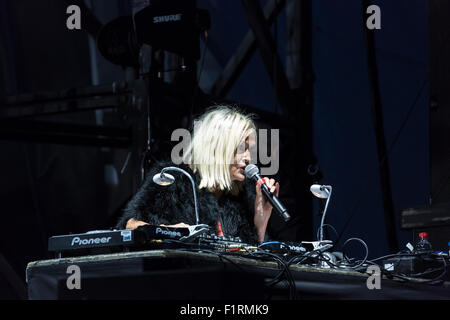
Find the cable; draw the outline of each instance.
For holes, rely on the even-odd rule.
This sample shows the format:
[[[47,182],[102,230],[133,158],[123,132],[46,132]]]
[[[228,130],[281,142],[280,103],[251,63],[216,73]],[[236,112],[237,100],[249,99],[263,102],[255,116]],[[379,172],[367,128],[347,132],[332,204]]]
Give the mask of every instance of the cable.
[[[278,73],[277,57],[278,53],[278,14],[275,18],[274,25],[274,38],[275,48],[273,53],[272,54],[273,76],[273,91],[275,103],[275,108],[274,113],[278,115],[278,97],[277,95],[278,83],[277,79]],[[278,7],[278,0],[276,0],[276,4]]]
[[[195,101],[196,100],[199,89],[199,86],[203,69],[206,52],[208,41],[208,32],[206,31],[204,32],[205,38],[204,45],[201,59],[199,73],[197,77],[197,80],[194,89],[194,93],[192,99],[191,112],[191,116],[192,118],[192,113],[194,109]]]
[[[277,274],[273,281],[267,283],[270,287],[281,281],[281,277],[284,273],[286,275],[286,279],[288,283],[289,289],[289,299],[296,299],[296,294],[295,281],[289,269],[289,267],[283,259],[275,254],[266,251],[252,252],[245,249],[250,255],[255,256],[262,256],[269,257],[277,262],[278,266],[281,270],[279,274]],[[234,255],[233,253],[216,251],[206,249],[198,248],[181,248],[178,250],[185,251],[190,251],[208,253],[216,255],[222,260],[222,259],[226,260],[235,266],[240,270],[249,274],[249,272],[240,266],[231,259],[225,255]],[[186,243],[170,239],[172,240],[166,241],[169,243],[173,243],[182,244],[186,245]]]
[[[408,253],[396,253],[398,254],[393,254],[387,255],[374,259],[370,260],[373,261],[377,261],[383,259],[394,257],[406,256],[410,256],[414,254]]]
[[[233,265],[238,269],[248,274],[252,274],[251,273],[243,268],[238,264],[231,259],[225,256],[228,255],[226,254],[231,255],[230,253],[226,252],[217,251],[205,249],[203,248],[177,248],[177,250],[182,251],[194,252],[203,253],[207,253],[217,255],[220,259],[224,259],[231,263]],[[170,242],[179,243],[185,245],[186,245],[186,243],[171,239],[166,239]]]
[[[389,278],[398,278],[404,282],[406,282],[410,280],[405,277],[401,276],[391,272],[385,269],[381,266],[369,260],[367,260],[366,263],[377,266],[380,270],[381,274],[386,276]]]
[[[366,253],[364,258],[360,263],[355,266],[349,266],[349,268],[354,269],[356,269],[363,265],[366,261],[368,257],[369,251],[367,244],[362,240],[358,238],[351,238],[347,240],[343,243],[342,250],[344,259],[350,262],[347,257],[344,250],[347,243],[351,241],[355,240],[363,244],[364,248],[366,249]]]
[[[203,70],[206,53],[207,46],[208,42],[208,33],[206,30],[204,33],[205,37],[204,46],[202,54],[201,63],[198,77],[197,78],[197,86],[199,85],[202,73]]]
[[[381,167],[388,158],[397,142],[405,126],[417,104],[418,101],[421,96],[424,89],[429,79],[425,79],[422,84],[411,105],[405,117],[395,135],[393,140],[390,145],[382,159],[379,161],[378,166],[375,170],[376,172],[369,173],[369,178],[366,179],[367,182],[363,188],[361,188],[361,192],[353,208],[342,229],[336,242],[339,242],[344,232],[348,226],[351,220],[358,209],[363,197],[367,192],[370,186],[373,186],[369,182],[375,177],[375,173],[378,172],[378,168]]]
[[[340,269],[344,267],[350,269],[363,273],[367,273],[367,269],[361,266],[374,265],[380,269],[381,275],[394,280],[404,282],[409,282],[413,281],[418,283],[434,285],[439,284],[444,280],[443,278],[447,272],[447,257],[441,256],[437,256],[443,263],[442,267],[437,267],[431,268],[419,273],[411,274],[404,274],[388,270],[375,262],[380,260],[395,257],[416,257],[429,256],[425,253],[413,253],[405,250],[397,253],[379,257],[372,260],[368,260],[369,250],[367,245],[362,239],[356,238],[350,238],[343,243],[343,256],[342,260],[336,262],[328,255],[318,249],[304,253],[292,252],[281,254],[273,253],[262,248],[266,245],[283,243],[278,241],[271,241],[263,243],[258,246],[256,250],[242,247],[247,253],[246,257],[257,259],[270,260],[276,262],[279,270],[275,274],[265,281],[265,286],[269,288],[269,299],[273,294],[273,290],[276,285],[282,286],[281,290],[287,289],[289,293],[289,299],[297,300],[297,291],[295,279],[290,268],[293,264],[297,265],[304,264],[305,266],[320,267],[324,268],[328,266],[332,268]],[[221,261],[226,260],[241,271],[249,274],[251,273],[234,261],[229,256],[243,255],[242,253],[217,251],[204,248],[195,247],[193,248],[183,248],[178,250],[208,253],[218,256]],[[364,258],[360,260],[349,258],[345,251],[346,248],[351,241],[356,241],[363,245],[365,252]],[[439,275],[431,279],[419,278],[431,274],[442,271]],[[167,243],[179,243],[185,246],[190,244],[174,240],[168,240]],[[205,247],[209,246],[205,243]],[[397,263],[401,263],[400,259]]]
[[[272,286],[281,281],[281,277],[284,273],[286,276],[286,280],[288,281],[289,287],[289,298],[292,299],[296,299],[296,290],[295,281],[290,271],[289,266],[283,259],[275,254],[265,251],[257,251],[252,254],[255,255],[264,255],[269,256],[273,258],[279,263],[279,267],[282,268],[281,272],[271,281],[267,284],[271,286]]]
[[[444,281],[440,278],[443,278],[447,271],[447,264],[445,260],[445,257],[439,257],[442,258],[443,264],[444,264],[443,268],[439,268],[444,270],[443,271],[439,276],[438,276],[432,279],[428,279],[423,281],[419,281],[422,283],[433,283],[439,280],[442,281]],[[411,277],[411,275],[410,275],[407,277]]]
[[[225,253],[216,251],[200,249],[198,251],[204,252],[217,255],[220,259],[224,259],[231,263],[231,264],[235,266],[240,270],[248,274],[252,274],[240,266],[239,265],[231,259],[225,256],[230,253]]]
[[[318,260],[321,261],[322,261],[326,263],[332,268],[340,268],[340,265],[336,264],[333,263],[330,258],[324,255],[323,252],[319,252],[318,255],[321,259]]]
[[[266,242],[262,243],[257,247],[260,248],[265,245],[274,244],[279,244],[282,242],[276,241],[269,241],[271,242]]]
[[[429,255],[426,253],[408,253],[398,252],[400,253],[383,256],[372,260],[366,260],[366,263],[378,266],[380,269],[381,273],[390,278],[397,278],[402,280],[405,282],[414,280],[420,283],[425,284],[436,284],[445,280],[441,278],[443,278],[447,272],[447,266],[446,257],[442,256],[441,258],[443,263],[443,266],[439,268],[434,268],[426,270],[426,271],[414,274],[404,274],[388,270],[383,266],[374,262],[383,259],[395,257],[403,257],[407,256],[412,257],[417,257]],[[424,279],[419,277],[430,274],[442,270],[442,273],[436,277],[432,279]],[[401,263],[398,260],[397,263]],[[393,269],[395,270],[395,266]]]
[[[335,233],[337,237],[339,237],[339,233],[337,231],[332,225],[328,224],[323,224],[321,227],[320,225],[316,233],[316,240],[319,241],[319,234],[320,230],[324,228],[326,226],[328,226],[332,228],[332,229]]]

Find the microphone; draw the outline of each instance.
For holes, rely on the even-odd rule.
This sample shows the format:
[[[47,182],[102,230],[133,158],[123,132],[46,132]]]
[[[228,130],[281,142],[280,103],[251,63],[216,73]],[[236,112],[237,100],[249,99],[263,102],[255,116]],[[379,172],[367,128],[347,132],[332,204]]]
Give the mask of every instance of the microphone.
[[[261,188],[262,192],[268,200],[271,203],[273,207],[284,220],[286,222],[290,220],[290,216],[287,211],[275,195],[271,194],[271,193],[268,187],[261,176],[259,174],[259,168],[253,164],[248,164],[245,169],[245,176],[250,179],[256,182],[262,180]]]

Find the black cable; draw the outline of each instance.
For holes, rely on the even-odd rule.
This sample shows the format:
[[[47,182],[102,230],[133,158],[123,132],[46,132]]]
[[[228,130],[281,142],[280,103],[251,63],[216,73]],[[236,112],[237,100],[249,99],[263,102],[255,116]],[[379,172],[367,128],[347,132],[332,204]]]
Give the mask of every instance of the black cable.
[[[267,285],[272,286],[278,283],[282,280],[281,276],[284,274],[289,286],[289,298],[292,299],[296,299],[296,290],[295,281],[289,268],[289,264],[286,263],[282,258],[275,254],[265,251],[257,251],[252,253],[254,255],[259,255],[272,257],[274,259],[279,263],[278,265],[281,269],[280,273],[273,279]]]
[[[365,185],[361,190],[360,196],[357,199],[356,203],[352,209],[350,214],[345,223],[340,233],[336,243],[338,243],[349,224],[354,215],[358,209],[362,200],[363,196],[367,194],[368,189],[372,186],[371,180],[376,177],[375,173],[377,173],[378,168],[381,167],[388,158],[397,142],[405,126],[417,104],[418,101],[421,96],[424,89],[429,79],[425,79],[422,84],[411,105],[400,127],[395,134],[394,138],[382,159],[378,162],[378,167],[373,170],[377,171],[369,174],[369,178],[365,179],[367,181]]]
[[[279,263],[278,266],[281,270],[280,271],[272,280],[268,281],[266,281],[266,285],[272,288],[273,286],[281,281],[282,281],[282,277],[285,272],[284,266],[282,269]],[[290,292],[290,297],[291,295],[291,290]]]
[[[330,258],[324,255],[323,252],[319,252],[318,255],[321,259],[317,259],[326,263],[332,268],[340,268],[340,265],[333,263]]]
[[[302,255],[298,255],[293,257],[289,262],[290,264],[294,263],[297,265],[308,259],[317,259],[317,256],[312,255],[314,254],[318,254],[319,251],[318,250],[314,250],[309,252],[308,252]],[[301,258],[301,260],[299,261],[294,261],[298,259]]]
[[[296,294],[295,281],[285,261],[280,257],[275,254],[268,252],[252,252],[245,250],[253,256],[258,255],[268,257],[276,261],[278,266],[281,270],[279,274],[274,278],[279,281],[272,281],[267,285],[272,286],[281,281],[283,279],[278,279],[284,274],[286,274],[286,280],[288,281],[289,291],[289,299],[296,299]],[[202,252],[217,255],[220,259],[224,259],[230,262],[240,270],[250,274],[249,272],[241,267],[231,259],[225,255],[235,255],[234,253],[215,251],[206,249],[198,248],[181,248],[177,250],[186,251]],[[167,242],[172,243],[182,243],[186,246],[186,243],[171,239]]]
[[[297,299],[296,290],[295,280],[289,268],[290,264],[283,260],[283,257],[273,253],[262,250],[253,252],[244,247],[242,248],[250,254],[246,257],[261,258],[275,260],[280,271],[275,277],[275,278],[265,284],[271,288],[275,285],[283,280],[283,274],[285,279],[287,281],[289,293],[289,299]],[[198,243],[189,243],[183,242],[179,240],[173,239],[165,239],[163,243],[170,244],[178,244],[183,246],[182,248],[178,248],[175,250],[190,252],[196,252],[207,253],[212,254],[218,256],[221,261],[225,260],[229,262],[238,269],[248,274],[252,274],[243,268],[238,264],[228,257],[226,255],[236,255],[236,253],[230,252],[226,252],[211,250],[207,248],[197,247],[190,247],[190,245],[198,246]]]
[[[227,252],[216,251],[202,248],[179,248],[176,250],[184,251],[202,253],[202,252],[207,253],[213,254],[219,256],[220,260],[222,258],[226,260],[239,269],[239,270],[249,274],[251,274],[251,273],[243,268],[238,264],[231,259],[227,257],[226,258],[226,254],[231,254]],[[180,242],[176,240],[175,240],[171,240],[171,242]],[[183,244],[185,244],[184,241]]]
[[[205,38],[203,50],[200,65],[199,74],[198,74],[196,83],[194,88],[194,92],[192,100],[191,112],[191,116],[194,109],[195,101],[196,100],[199,89],[199,86],[203,69],[206,52],[208,41],[208,35],[206,31],[205,32]]]
[[[401,276],[394,273],[385,269],[381,266],[375,263],[370,260],[367,260],[366,263],[377,266],[380,269],[381,275],[384,275],[388,277],[389,278],[398,278],[404,282],[406,282],[410,280],[405,277]],[[365,271],[364,272],[365,274]]]
[[[275,279],[275,280],[280,279],[283,274],[287,275],[286,276],[286,280],[287,280],[290,287],[290,299],[296,299],[296,290],[295,281],[291,273],[289,268],[289,264],[284,261],[283,261],[281,257],[277,257],[281,260],[283,268],[279,274]],[[265,252],[262,254],[267,253],[272,256],[276,257],[277,256],[271,253]],[[273,284],[275,284],[279,282],[280,281],[274,281]]]
[[[240,270],[246,273],[251,274],[250,272],[239,266],[239,264],[238,264],[231,259],[227,257],[226,256],[227,253],[216,251],[200,249],[198,250],[202,252],[218,255],[221,260],[222,258],[224,259],[231,263],[231,264],[235,266]]]
[[[447,272],[447,264],[445,260],[445,257],[441,257],[444,265],[443,268],[443,272],[438,276],[432,279],[428,279],[423,281],[420,281],[420,283],[433,283],[438,281],[438,280],[442,281],[444,280],[440,278],[443,278]],[[409,277],[411,277],[410,275]]]
[[[367,263],[378,266],[380,269],[381,273],[389,277],[394,278],[398,278],[406,282],[409,281],[420,279],[419,283],[428,284],[433,284],[438,281],[441,282],[445,280],[443,278],[447,272],[447,266],[446,257],[441,257],[443,263],[443,267],[439,268],[430,269],[420,273],[414,274],[410,274],[408,275],[388,270],[378,264],[374,262],[383,259],[395,257],[414,256],[414,257],[426,255],[428,254],[424,253],[401,253],[400,253],[383,256],[375,259],[370,260],[366,260],[366,264]],[[441,274],[436,277],[432,279],[422,279],[418,277],[436,272],[441,270],[444,270]]]
[[[431,274],[436,272],[445,270],[447,268],[441,267],[440,268],[436,268],[428,269],[426,271],[418,273],[409,274],[408,276],[412,278],[420,278],[422,276]]]
[[[375,262],[383,259],[395,257],[413,256],[418,257],[428,255],[425,253],[413,253],[405,251],[401,251],[396,254],[392,254],[379,257],[372,260],[367,259],[369,251],[366,243],[362,240],[358,238],[350,238],[343,243],[343,258],[347,263],[345,267],[356,271],[365,273],[368,269],[360,268],[365,264],[374,265],[379,267],[381,274],[390,279],[397,279],[397,281],[407,282],[415,281],[420,283],[435,284],[442,282],[447,270],[447,266],[446,257],[440,257],[443,263],[443,267],[430,269],[420,273],[406,275],[398,272],[390,271],[381,266]],[[335,263],[320,250],[315,250],[304,253],[291,252],[294,256],[277,254],[258,248],[256,252],[243,247],[244,250],[248,253],[247,257],[251,257],[257,259],[267,259],[275,261],[280,271],[269,281],[264,282],[271,290],[276,284],[280,284],[286,281],[288,286],[289,294],[289,299],[297,299],[297,293],[295,280],[289,266],[295,263],[297,265],[309,260],[313,260],[304,265],[317,266],[317,263],[323,262],[327,264],[332,268],[342,268],[343,266],[340,262]],[[226,255],[236,255],[236,253],[230,252],[215,251],[203,248],[182,248],[178,250],[201,252],[217,255],[219,258],[227,261],[240,270],[249,274],[251,273],[246,270]],[[362,260],[356,260],[346,257],[345,248],[350,241],[358,241],[363,245],[366,251],[365,256]],[[432,279],[421,279],[419,277],[443,270],[442,273]],[[167,240],[168,243],[178,243],[187,244],[177,240]]]
[[[359,242],[363,245],[366,250],[366,253],[364,259],[359,261],[354,265],[345,265],[346,268],[352,269],[356,269],[360,267],[366,263],[367,259],[367,258],[369,255],[369,249],[364,241],[358,238],[349,238],[351,239],[347,239],[342,246],[342,251],[344,260],[351,264],[351,261],[350,261],[345,253],[345,246],[351,241],[355,240]],[[338,268],[342,266],[341,265],[337,265]]]
[[[277,80],[278,72],[278,66],[276,60],[277,60],[278,48],[278,15],[277,15],[274,22],[274,40],[275,46],[274,51],[272,55],[273,73],[273,79],[274,83],[273,86],[273,90],[275,102],[275,114],[279,113],[278,112],[278,99],[277,94],[278,84]],[[276,6],[278,6],[278,0],[276,0]]]
[[[202,72],[203,70],[206,53],[207,46],[208,42],[208,35],[205,31],[205,37],[204,46],[202,54],[201,63],[198,77],[197,78],[197,86],[199,85],[201,78]]]

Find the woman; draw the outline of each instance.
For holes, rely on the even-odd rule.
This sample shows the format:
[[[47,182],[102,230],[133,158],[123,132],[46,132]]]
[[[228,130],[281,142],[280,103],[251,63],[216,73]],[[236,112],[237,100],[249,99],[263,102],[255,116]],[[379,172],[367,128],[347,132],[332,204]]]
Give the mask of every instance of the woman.
[[[200,223],[215,227],[218,235],[237,237],[247,243],[261,243],[265,240],[267,226],[273,207],[262,194],[260,184],[255,185],[246,179],[244,170],[251,160],[251,149],[254,145],[256,128],[252,118],[229,106],[219,106],[208,111],[199,118],[195,125],[195,130],[183,162],[189,164],[179,166],[191,174],[197,186],[197,200]],[[125,208],[124,214],[117,225],[118,229],[133,229],[146,224],[161,225],[171,227],[181,227],[195,224],[195,214],[191,181],[186,176],[177,174],[175,183],[169,186],[159,186],[152,181],[153,176],[166,166],[173,166],[173,163],[159,163],[154,166],[147,176],[143,185]],[[274,179],[264,178],[271,192],[278,196],[280,186]]]

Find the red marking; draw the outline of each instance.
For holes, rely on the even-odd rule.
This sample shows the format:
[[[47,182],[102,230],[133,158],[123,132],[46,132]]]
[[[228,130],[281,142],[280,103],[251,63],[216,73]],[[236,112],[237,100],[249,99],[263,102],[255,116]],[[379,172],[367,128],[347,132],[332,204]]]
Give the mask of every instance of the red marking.
[[[428,238],[428,233],[426,232],[421,232],[420,234],[419,232],[419,237],[423,239],[426,238],[424,239]]]
[[[217,235],[220,237],[224,237],[224,236],[222,228],[220,221],[217,221]]]

